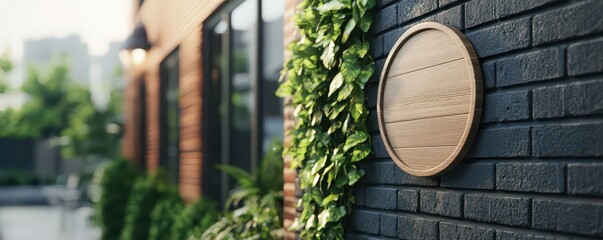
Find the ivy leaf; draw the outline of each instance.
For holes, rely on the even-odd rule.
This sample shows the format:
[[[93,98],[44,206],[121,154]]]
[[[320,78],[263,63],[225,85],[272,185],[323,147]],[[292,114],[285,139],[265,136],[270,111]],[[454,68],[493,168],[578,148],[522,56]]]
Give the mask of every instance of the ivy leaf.
[[[328,156],[323,156],[325,157],[322,157],[315,163],[314,164],[311,171],[311,174],[315,174],[323,168],[326,163],[327,157]]]
[[[363,68],[358,77],[358,81],[359,85],[363,87],[370,78],[374,73],[375,69],[374,62]]]
[[[343,83],[343,77],[341,72],[339,72],[333,79],[331,82],[329,89],[328,97],[329,97],[338,89],[340,88]]]
[[[327,69],[331,69],[334,65],[335,59],[335,52],[337,51],[338,47],[336,47],[334,42],[332,41],[331,41],[328,46],[324,49],[323,53],[320,58],[323,62],[323,64]]]
[[[300,220],[300,218],[296,218],[293,223],[288,229],[290,231],[295,231],[293,232],[300,230],[303,226],[303,225]]]
[[[352,84],[347,84],[342,88],[341,89],[338,94],[337,101],[341,101],[340,102],[348,98],[348,97],[351,93],[354,88],[354,85]]]
[[[345,207],[339,207],[339,208],[331,204],[328,208],[323,210],[318,216],[318,230],[325,228],[325,227],[328,222],[332,222],[339,221],[346,213]]]
[[[342,9],[346,7],[346,5],[336,0],[334,0],[320,6],[317,8],[319,12],[323,13],[329,11],[334,11]]]
[[[352,108],[350,113],[354,119],[354,120],[359,121],[363,113],[365,108],[364,107],[363,103],[356,103],[352,105]]]
[[[360,161],[367,157],[370,153],[370,149],[368,145],[362,145],[358,146],[353,150],[351,160],[352,163]]]
[[[321,175],[320,174],[316,174],[313,176],[312,187],[316,187],[316,186],[318,183],[320,179]]]
[[[353,171],[348,173],[348,185],[351,186],[357,182],[363,175],[364,177],[365,172],[363,170],[359,170],[357,171]]]
[[[305,225],[305,229],[307,230],[311,228],[314,224],[316,217],[314,214],[311,214],[307,221]]]
[[[353,31],[356,26],[357,22],[356,19],[352,18],[347,24],[344,30],[342,37],[342,44],[345,44],[347,41],[351,32]]]
[[[339,198],[340,194],[330,194],[330,195],[323,199],[322,203],[320,204],[323,206],[324,206],[333,201],[337,201]]]
[[[357,131],[355,132],[347,138],[343,148],[344,151],[348,151],[351,148],[367,140],[368,138],[368,134],[364,132],[360,131]]]
[[[275,92],[275,94],[279,97],[284,97],[289,96],[293,94],[293,89],[290,84],[289,85],[286,81],[285,83],[281,84]]]
[[[366,33],[369,30],[372,23],[372,12],[366,12],[361,18],[359,22],[359,26],[362,31]]]

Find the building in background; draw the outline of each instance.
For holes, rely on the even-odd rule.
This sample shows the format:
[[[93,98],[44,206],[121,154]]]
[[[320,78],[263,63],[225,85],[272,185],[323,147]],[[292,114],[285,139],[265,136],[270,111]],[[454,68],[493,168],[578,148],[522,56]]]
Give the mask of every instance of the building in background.
[[[71,35],[63,38],[51,38],[33,39],[25,40],[24,43],[22,64],[26,69],[32,65],[43,67],[51,62],[65,56],[71,68],[71,76],[72,80],[83,84],[89,84],[90,74],[90,57],[87,44],[82,41],[78,35]]]

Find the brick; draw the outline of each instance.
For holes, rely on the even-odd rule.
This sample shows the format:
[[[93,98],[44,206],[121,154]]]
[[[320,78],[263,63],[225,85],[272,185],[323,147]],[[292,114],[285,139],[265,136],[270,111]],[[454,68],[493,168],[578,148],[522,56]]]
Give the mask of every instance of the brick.
[[[556,236],[555,237],[549,236],[545,236],[538,234],[516,232],[506,231],[497,230],[496,233],[496,240],[510,240],[508,239],[517,240],[562,240],[560,239],[568,240],[569,238],[562,237]]]
[[[421,190],[420,195],[420,204],[421,212],[439,215],[443,216],[456,217],[462,217],[462,208],[463,194],[461,193],[449,191],[441,191]]]
[[[558,2],[561,0],[505,0],[503,1],[497,1],[497,6],[496,6],[498,13],[499,17],[504,17],[520,13],[529,10],[537,8],[554,2]]]
[[[365,88],[366,106],[368,108],[374,108],[376,107],[377,93],[377,87],[375,86],[373,87],[369,87]]]
[[[457,224],[446,222],[440,222],[439,228],[440,240],[467,239],[479,239],[481,240],[494,239],[494,235],[495,231],[492,229],[481,227],[474,226],[463,224]]]
[[[379,183],[385,184],[406,185],[431,186],[437,186],[439,183],[439,178],[435,177],[419,177],[411,175],[405,172],[398,167],[393,161],[388,161],[390,162],[379,163]]]
[[[392,214],[381,214],[380,217],[380,227],[381,235],[392,237],[396,237],[397,235],[397,216]]]
[[[537,88],[533,90],[532,99],[533,118],[537,119],[550,118],[561,117],[564,115],[563,108],[565,86],[561,85],[559,86],[553,86],[549,87]]]
[[[352,229],[361,232],[373,234],[379,234],[380,228],[380,217],[378,213],[362,210],[354,210],[351,215],[351,221]]]
[[[371,162],[364,162],[358,165],[359,169],[362,169],[365,173],[365,174],[359,181],[362,183],[377,183],[379,182],[381,177],[380,174],[380,167],[379,163]]]
[[[468,38],[474,47],[479,57],[481,58],[503,53],[513,50],[521,49],[530,46],[530,18],[524,18],[512,21],[506,22],[467,34]]]
[[[489,62],[481,64],[481,68],[483,75],[483,83],[485,88],[487,89],[491,89],[495,87],[496,87],[496,62],[492,61],[493,62]]]
[[[576,123],[555,125],[547,125],[534,127],[533,134],[533,147],[534,155],[538,157],[588,157],[603,156],[603,122]]]
[[[569,163],[567,169],[567,179],[568,192],[569,194],[586,195],[603,196],[603,185],[601,181],[603,178],[603,164],[599,163]]]
[[[379,33],[392,28],[396,26],[397,22],[397,5],[394,5],[387,7],[375,13],[375,18],[373,22],[372,29],[373,27],[373,32],[378,33]]]
[[[595,40],[582,42],[570,45],[567,50],[567,66],[569,76],[574,76],[591,73],[598,73],[603,72],[603,39],[600,38]]]
[[[366,206],[371,208],[384,209],[392,210],[397,208],[397,190],[391,188],[371,187],[366,188]]]
[[[579,116],[597,114],[603,114],[603,93],[603,78],[598,80],[583,82],[573,83],[566,88],[565,88],[563,104],[565,114],[571,116]]]
[[[365,240],[367,239],[363,236],[355,234],[350,233],[346,233],[345,238],[345,239],[354,240]]]
[[[563,165],[552,163],[498,163],[496,166],[496,184],[497,190],[502,190],[526,192],[553,193],[562,193],[565,189],[565,182]]]
[[[518,197],[503,196],[491,194],[466,194],[464,200],[465,200],[464,209],[465,218],[472,220],[519,226],[529,226],[530,220],[530,199],[526,198]]]
[[[483,115],[482,122],[495,122],[519,120],[524,120],[529,119],[531,115],[530,110],[530,91],[526,90],[517,91],[493,94],[486,95],[484,102]]]
[[[385,59],[380,59],[382,60],[376,60],[375,63],[375,71],[373,75],[371,77],[368,82],[370,84],[376,84],[379,82],[382,72],[384,68],[385,63]],[[390,52],[387,52],[384,54],[388,54]]]
[[[374,156],[377,158],[388,158],[390,157],[389,154],[386,149],[382,139],[380,135],[374,135],[370,138],[372,139],[372,144]]]
[[[452,26],[460,30],[464,30],[463,19],[462,19],[464,8],[460,5],[444,11],[436,14],[423,20],[422,22],[433,21],[431,22],[436,22]]]
[[[483,24],[494,20],[497,18],[496,9],[496,0],[473,0],[465,4],[465,27],[469,28]]]
[[[436,9],[437,7],[437,1],[429,0],[406,0],[408,1],[403,1],[398,4],[398,24],[401,25],[412,19],[419,17]]]
[[[375,110],[371,111],[370,110],[369,114],[367,118],[367,129],[370,131],[379,131],[378,120],[377,111]],[[376,148],[374,144],[376,144],[374,142],[376,137],[379,136],[378,138],[380,139],[380,136],[378,135],[374,135],[372,136],[373,144],[373,148]]]
[[[398,29],[390,31],[384,34],[384,42],[383,47],[384,51],[384,55],[389,55],[389,54],[396,42],[402,35],[402,34],[408,29],[404,28],[402,29]]]
[[[472,163],[470,164],[460,164],[453,169],[449,172],[441,176],[441,186],[448,188],[457,188],[480,189],[494,189],[495,179],[495,164],[491,163]]]
[[[512,127],[510,128],[502,128],[484,129],[479,132],[467,157],[475,158],[496,157],[513,157],[530,156],[530,127]]]
[[[354,187],[353,194],[355,198],[355,205],[358,206],[364,206],[366,203],[365,199],[366,193],[366,188],[364,187],[356,186],[358,187]]]
[[[603,95],[599,93],[603,92],[603,80],[591,80],[593,81],[575,82],[570,84],[539,88],[533,89],[533,115],[535,119],[562,117],[567,116],[579,116],[601,114],[603,113]]]
[[[441,7],[454,3],[460,1],[458,0],[439,0],[439,6]]]
[[[374,58],[379,58],[383,56],[383,35],[381,35],[373,38],[372,42],[371,40],[370,51],[370,55]]]
[[[577,201],[538,199],[534,199],[533,208],[533,228],[537,229],[563,232],[581,234],[592,236],[603,236],[603,222],[600,220],[603,215],[603,206],[602,202],[584,201],[579,202]]]
[[[377,7],[381,8],[382,7],[386,6],[396,1],[394,0],[377,0]]]
[[[561,50],[557,48],[549,48],[547,49],[539,50],[514,57],[508,58],[498,61],[496,66],[497,68],[497,86],[501,87],[553,79],[563,76],[563,71],[564,67],[561,60],[562,56]]]
[[[578,2],[573,5],[534,16],[533,21],[533,41],[535,45],[563,40],[575,37],[598,33],[603,31],[603,21],[598,21],[601,12],[603,12],[603,1],[595,0]]]
[[[439,234],[438,229],[438,222],[436,221],[423,218],[408,216],[398,216],[398,238],[407,239],[413,238],[414,239],[437,239]]]
[[[397,205],[399,210],[407,211],[412,212],[416,212],[418,211],[419,201],[419,193],[417,190],[413,190],[401,189],[403,190],[398,190],[398,195],[397,200],[398,198],[398,203]]]

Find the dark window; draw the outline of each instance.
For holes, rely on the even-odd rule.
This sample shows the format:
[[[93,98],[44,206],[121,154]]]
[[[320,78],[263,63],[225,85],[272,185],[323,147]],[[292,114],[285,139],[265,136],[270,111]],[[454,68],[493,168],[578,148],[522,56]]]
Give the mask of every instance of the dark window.
[[[203,194],[220,201],[225,199],[231,187],[231,181],[223,173],[217,172],[213,166],[218,163],[233,165],[254,172],[259,161],[274,139],[282,139],[283,133],[282,100],[274,96],[283,62],[283,24],[284,0],[275,1],[261,0],[231,1],[205,23],[206,29],[204,33],[204,62],[205,66],[204,109],[204,135],[204,153]]]
[[[146,99],[146,88],[144,78],[139,79],[139,95],[138,97],[139,109],[138,140],[138,156],[139,166],[141,170],[146,170],[146,152],[147,154],[146,141],[147,137],[146,134],[147,130],[147,126],[146,122],[147,120],[146,116],[147,112]]]
[[[179,58],[178,49],[167,57],[160,65],[161,90],[160,121],[160,166],[166,170],[170,182],[178,184],[179,156],[179,70]]]

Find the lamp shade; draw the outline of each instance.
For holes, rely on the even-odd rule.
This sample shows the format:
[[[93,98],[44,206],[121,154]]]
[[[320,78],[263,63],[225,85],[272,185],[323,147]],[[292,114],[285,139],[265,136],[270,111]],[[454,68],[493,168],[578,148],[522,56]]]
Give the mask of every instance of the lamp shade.
[[[128,50],[141,49],[145,50],[149,50],[151,46],[151,44],[148,39],[147,36],[145,26],[139,23],[134,29],[132,33],[126,40],[124,44],[123,49]]]

